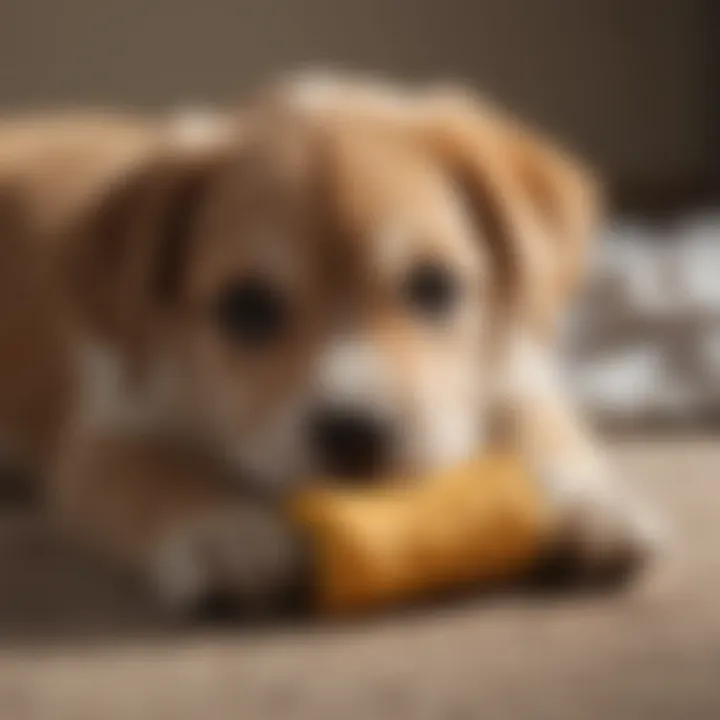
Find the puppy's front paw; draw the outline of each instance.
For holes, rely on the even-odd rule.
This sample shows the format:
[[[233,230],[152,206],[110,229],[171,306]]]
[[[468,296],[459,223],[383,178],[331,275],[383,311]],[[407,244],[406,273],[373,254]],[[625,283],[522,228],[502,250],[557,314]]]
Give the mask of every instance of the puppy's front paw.
[[[295,591],[299,591],[304,576],[305,554],[301,541],[289,525],[275,512],[268,508],[242,505],[217,509],[180,526],[164,538],[154,559],[152,574],[162,599],[173,607],[184,612],[212,611],[253,615],[264,615],[284,608]]]
[[[662,546],[665,538],[665,531],[657,517],[646,507],[638,503],[635,498],[595,476],[589,477],[582,474],[555,473],[545,479],[558,511],[559,530],[538,571],[539,580],[551,586],[575,585],[611,587],[623,584],[632,578],[654,558]]]

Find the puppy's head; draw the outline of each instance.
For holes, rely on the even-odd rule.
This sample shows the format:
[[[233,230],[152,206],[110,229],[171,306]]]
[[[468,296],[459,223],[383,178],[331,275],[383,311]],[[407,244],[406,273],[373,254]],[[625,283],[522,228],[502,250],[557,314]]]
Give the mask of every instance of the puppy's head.
[[[548,144],[461,94],[442,92],[411,93],[354,82],[300,81],[282,87],[247,113],[237,131],[203,150],[166,152],[146,160],[98,203],[91,222],[93,243],[84,242],[76,277],[99,333],[120,353],[132,352],[146,377],[154,379],[162,367],[170,419],[188,428],[249,476],[278,481],[322,473],[349,478],[426,470],[466,457],[481,444],[504,340],[518,328],[545,335],[579,273],[594,211],[590,182],[574,163]]]

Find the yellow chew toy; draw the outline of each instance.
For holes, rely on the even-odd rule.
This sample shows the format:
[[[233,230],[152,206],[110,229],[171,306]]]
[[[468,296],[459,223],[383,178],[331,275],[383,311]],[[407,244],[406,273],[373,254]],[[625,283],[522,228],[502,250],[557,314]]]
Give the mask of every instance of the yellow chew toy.
[[[354,489],[324,486],[306,490],[294,499],[290,509],[295,519],[311,538],[317,572],[316,605],[321,612],[332,614],[348,614],[410,600],[454,586],[506,578],[521,573],[538,555],[552,528],[552,513],[541,491],[517,459],[500,455],[482,457],[464,466],[414,484],[385,484],[381,487]]]

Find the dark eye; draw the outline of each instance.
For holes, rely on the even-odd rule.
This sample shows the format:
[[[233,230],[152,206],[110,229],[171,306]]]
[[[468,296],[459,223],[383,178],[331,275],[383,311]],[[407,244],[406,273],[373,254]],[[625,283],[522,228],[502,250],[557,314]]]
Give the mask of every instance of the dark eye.
[[[419,264],[412,268],[404,280],[403,295],[408,306],[415,311],[430,317],[439,317],[444,315],[452,309],[459,294],[459,284],[450,269],[436,262],[426,261]]]
[[[258,347],[266,345],[278,339],[285,330],[289,322],[289,311],[286,301],[281,292],[266,279],[258,277],[249,277],[233,283],[223,290],[217,301],[216,311],[218,322],[225,333],[235,342],[245,345]]]

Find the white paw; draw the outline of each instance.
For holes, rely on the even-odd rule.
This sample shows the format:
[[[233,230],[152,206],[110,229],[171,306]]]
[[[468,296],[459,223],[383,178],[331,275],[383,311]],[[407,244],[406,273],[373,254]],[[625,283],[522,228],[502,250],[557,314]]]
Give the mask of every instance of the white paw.
[[[559,527],[557,543],[558,561],[567,565],[565,569],[570,577],[576,577],[578,581],[601,582],[623,581],[644,568],[662,550],[667,538],[667,531],[657,516],[646,506],[638,502],[631,494],[615,486],[596,474],[575,473],[552,473],[545,476],[546,485],[558,511]]]
[[[205,602],[220,599],[244,611],[261,614],[276,608],[299,575],[302,555],[299,540],[276,512],[260,507],[239,505],[215,510],[177,528],[164,538],[153,559],[151,574],[163,601],[182,611],[197,609]]]

